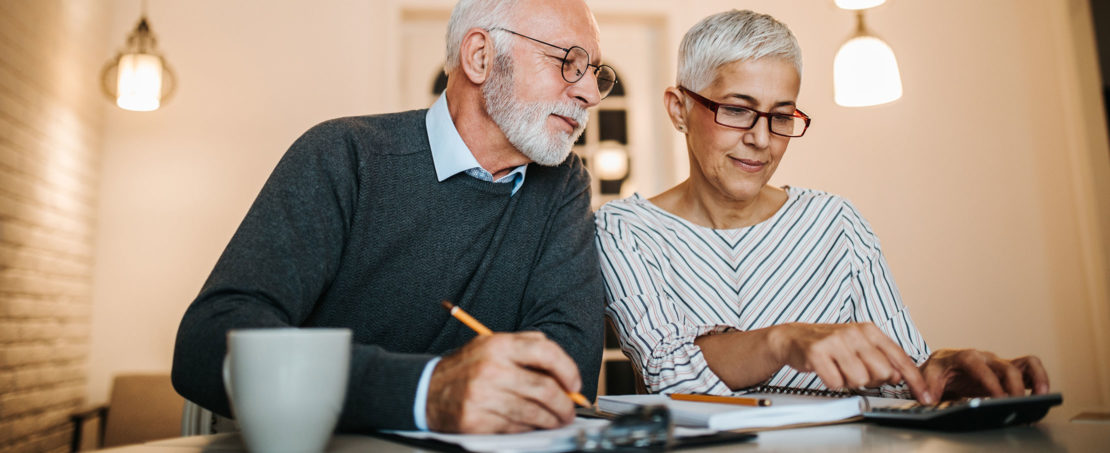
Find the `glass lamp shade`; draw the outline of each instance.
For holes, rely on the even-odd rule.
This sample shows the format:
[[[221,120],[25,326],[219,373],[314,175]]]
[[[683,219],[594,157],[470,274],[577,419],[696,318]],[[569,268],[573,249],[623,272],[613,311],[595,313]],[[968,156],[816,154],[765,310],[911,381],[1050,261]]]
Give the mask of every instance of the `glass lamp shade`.
[[[877,105],[891,102],[900,98],[903,92],[897,61],[892,49],[882,40],[870,35],[857,35],[842,45],[834,59],[834,96],[836,104],[847,107],[857,107]]]
[[[153,111],[160,107],[162,91],[162,72],[163,64],[161,58],[156,55],[137,53],[121,55],[118,62],[117,93],[116,103],[121,108],[134,111]]]
[[[614,181],[624,179],[629,170],[628,153],[623,147],[619,146],[603,146],[594,153],[594,166],[593,171],[595,171],[598,179]]]
[[[175,74],[157,49],[156,38],[144,16],[140,20],[135,29],[129,34],[124,48],[105,64],[101,72],[101,87],[105,95],[123,109],[135,111],[149,111],[158,110],[170,97],[176,89],[176,79]]]
[[[834,0],[837,7],[848,10],[860,10],[875,7],[885,3],[886,0]]]

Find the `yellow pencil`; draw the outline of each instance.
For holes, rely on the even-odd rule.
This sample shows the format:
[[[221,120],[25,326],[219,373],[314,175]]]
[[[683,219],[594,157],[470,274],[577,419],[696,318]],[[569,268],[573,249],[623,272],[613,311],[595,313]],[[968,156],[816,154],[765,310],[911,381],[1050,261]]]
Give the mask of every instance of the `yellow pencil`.
[[[672,399],[688,401],[705,402],[719,403],[752,406],[771,406],[771,401],[767,399],[736,396],[724,396],[697,394],[672,393],[668,396]]]
[[[446,301],[442,301],[442,306],[449,311],[451,315],[476,332],[481,336],[492,335],[492,331],[459,307],[454,305],[450,302]],[[594,407],[585,396],[578,392],[567,392],[567,395],[577,404],[584,407]]]

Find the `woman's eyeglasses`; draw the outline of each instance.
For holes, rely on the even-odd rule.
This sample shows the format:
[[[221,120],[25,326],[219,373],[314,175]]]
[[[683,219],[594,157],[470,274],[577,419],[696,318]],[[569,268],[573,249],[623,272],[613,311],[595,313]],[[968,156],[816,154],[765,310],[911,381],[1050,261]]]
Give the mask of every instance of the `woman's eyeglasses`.
[[[680,86],[677,88],[699,103],[715,113],[715,122],[723,126],[745,130],[752,129],[761,117],[767,117],[769,130],[773,134],[788,137],[799,137],[803,135],[811,123],[811,118],[801,111],[796,109],[790,114],[763,112],[739,105],[725,104],[718,103],[704,97],[684,87]]]

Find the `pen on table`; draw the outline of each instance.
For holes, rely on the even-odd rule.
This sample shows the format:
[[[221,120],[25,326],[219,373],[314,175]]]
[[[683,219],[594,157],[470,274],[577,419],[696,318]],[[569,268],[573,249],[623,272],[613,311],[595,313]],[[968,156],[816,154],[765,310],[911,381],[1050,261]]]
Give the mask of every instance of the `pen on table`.
[[[771,406],[772,402],[768,399],[737,396],[726,396],[695,394],[673,393],[669,395],[670,399],[689,401],[718,403],[765,407],[766,406]]]
[[[492,335],[493,332],[459,307],[445,300],[441,302],[442,306],[449,311],[451,315],[473,330],[481,336]],[[584,407],[594,407],[585,396],[578,392],[566,392],[573,402]]]

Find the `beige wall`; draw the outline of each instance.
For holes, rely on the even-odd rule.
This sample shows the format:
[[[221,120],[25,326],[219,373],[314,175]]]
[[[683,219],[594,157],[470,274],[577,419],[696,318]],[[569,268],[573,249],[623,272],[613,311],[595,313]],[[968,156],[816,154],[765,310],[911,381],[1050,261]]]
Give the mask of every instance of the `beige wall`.
[[[84,400],[86,392],[86,359],[89,351],[94,235],[101,151],[103,106],[96,77],[105,57],[106,15],[91,3],[61,0],[27,2],[6,0],[0,2],[0,451],[15,452],[67,451],[72,433],[69,416]]]
[[[849,110],[832,104],[831,61],[837,49],[853,28],[852,16],[821,0],[764,0],[741,4],[776,15],[794,29],[806,55],[800,104],[816,119],[812,131],[794,143],[774,182],[829,190],[851,198],[878,232],[907,304],[932,347],[976,345],[1009,356],[1033,352],[1046,360],[1056,389],[1066,392],[1066,406],[1051,415],[1062,419],[1086,407],[1110,405],[1107,341],[1107,185],[1110,175],[1103,118],[1086,122],[1099,106],[1090,31],[1074,26],[1088,17],[1082,0],[895,0],[868,15],[870,25],[897,51],[906,97],[888,106]],[[337,116],[402,109],[397,86],[399,1],[276,2],[259,0],[178,2],[151,0],[150,22],[181,82],[177,95],[164,109],[147,115],[111,109],[106,117],[89,386],[90,399],[104,399],[111,374],[124,370],[168,370],[178,318],[198,289],[274,164],[294,138],[316,122]],[[652,12],[663,15],[667,54],[658,56],[664,82],[673,78],[673,52],[682,33],[702,16],[738,5],[731,0],[687,2],[592,0],[600,15]],[[135,21],[134,1],[116,0],[109,44],[115,47]],[[656,156],[661,166],[674,161],[684,170],[684,155]],[[434,9],[451,5],[435,0],[418,2]]]
[[[148,17],[166,58],[176,71],[180,83],[176,95],[164,108],[149,114],[112,109],[106,113],[105,149],[94,295],[95,306],[89,386],[90,400],[106,400],[111,375],[123,371],[169,371],[177,324],[274,165],[293,140],[313,124],[332,117],[387,110],[381,63],[369,57],[380,51],[381,16],[365,1],[296,2],[199,0],[187,2],[150,0]],[[129,0],[114,1],[111,46],[119,46],[138,18],[137,4]]]

